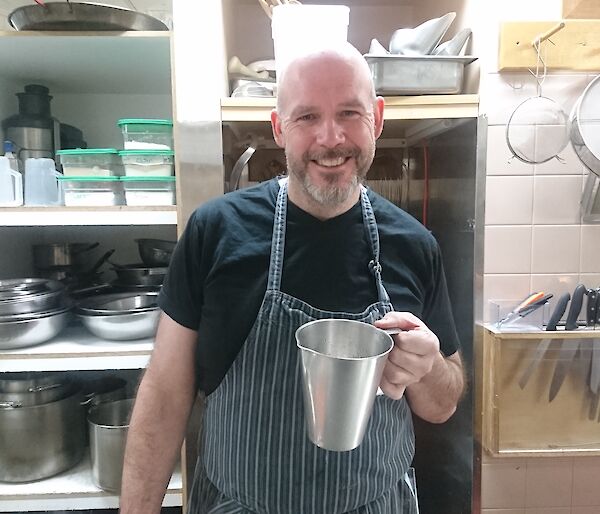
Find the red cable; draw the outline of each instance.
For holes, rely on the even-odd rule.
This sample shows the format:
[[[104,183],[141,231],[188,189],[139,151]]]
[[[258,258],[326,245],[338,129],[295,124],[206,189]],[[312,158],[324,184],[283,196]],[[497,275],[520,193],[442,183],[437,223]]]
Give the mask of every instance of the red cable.
[[[429,198],[429,160],[428,149],[427,145],[423,142],[423,156],[424,178],[424,189],[422,211],[422,224],[427,227],[428,216]]]

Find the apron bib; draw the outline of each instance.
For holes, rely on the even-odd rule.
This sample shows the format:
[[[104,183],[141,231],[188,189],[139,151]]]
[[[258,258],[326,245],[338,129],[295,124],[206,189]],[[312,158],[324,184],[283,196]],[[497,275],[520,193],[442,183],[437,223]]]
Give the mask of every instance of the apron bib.
[[[190,498],[189,514],[416,514],[418,510],[414,486],[407,474],[414,452],[414,437],[410,410],[405,398],[395,401],[383,395],[377,397],[363,441],[359,447],[349,452],[330,452],[313,445],[306,434],[299,358],[295,338],[295,329],[310,321],[327,318],[342,318],[372,323],[393,309],[381,280],[378,233],[373,211],[365,189],[361,191],[362,216],[374,259],[368,264],[377,286],[379,300],[359,314],[319,310],[281,291],[287,207],[287,181],[283,179],[277,199],[267,290],[256,320],[239,354],[217,389],[207,397],[201,434],[200,451]]]

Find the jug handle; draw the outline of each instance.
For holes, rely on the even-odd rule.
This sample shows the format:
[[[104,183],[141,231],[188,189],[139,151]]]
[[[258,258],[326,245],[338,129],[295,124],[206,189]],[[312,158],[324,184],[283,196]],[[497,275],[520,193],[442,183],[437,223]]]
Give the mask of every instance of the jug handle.
[[[15,184],[15,197],[14,201],[9,203],[8,206],[19,206],[23,205],[23,187],[22,176],[20,172],[11,169],[9,172],[12,177]]]

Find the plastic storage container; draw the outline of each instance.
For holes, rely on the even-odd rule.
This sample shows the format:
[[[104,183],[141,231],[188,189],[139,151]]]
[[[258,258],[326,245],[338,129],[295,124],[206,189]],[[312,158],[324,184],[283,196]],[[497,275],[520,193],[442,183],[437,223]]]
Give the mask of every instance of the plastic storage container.
[[[124,148],[127,150],[173,150],[173,124],[171,120],[159,119],[119,119],[117,125],[121,128],[124,140]]]
[[[127,205],[136,206],[152,206],[175,205],[175,177],[138,177],[126,176],[121,178],[121,182],[124,184],[125,196]]]
[[[124,168],[124,172],[126,176],[141,176],[145,177],[154,176],[172,176],[174,173],[174,153],[170,150],[124,150],[119,152]]]
[[[64,203],[68,206],[100,206],[125,205],[123,186],[119,177],[95,176],[88,176],[76,177],[70,176],[68,177],[60,177],[59,180],[62,183],[64,195]]]
[[[421,56],[389,55],[372,55],[366,54],[365,58],[371,70],[376,92],[381,95],[410,95],[433,94],[457,94],[461,92],[463,84],[464,67],[474,61],[477,57],[459,56],[425,55]]]
[[[286,4],[273,7],[272,28],[272,37],[274,41],[274,53],[276,64],[276,73],[278,80],[283,70],[293,58],[313,49],[317,49],[327,45],[339,44],[347,41],[347,34],[349,22],[349,7],[341,5],[316,5]],[[310,37],[307,37],[307,30],[310,26]]]
[[[123,174],[122,164],[117,150],[112,148],[100,148],[96,149],[77,149],[59,150],[56,153],[63,168],[63,174],[66,176],[76,177],[91,176],[119,176]]]

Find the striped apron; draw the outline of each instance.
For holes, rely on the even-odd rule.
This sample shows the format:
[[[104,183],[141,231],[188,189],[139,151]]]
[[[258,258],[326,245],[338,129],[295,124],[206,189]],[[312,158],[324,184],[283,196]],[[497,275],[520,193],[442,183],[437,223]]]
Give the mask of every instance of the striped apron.
[[[281,181],[276,207],[267,290],[254,325],[239,354],[217,389],[207,397],[200,440],[200,452],[190,496],[190,514],[401,514],[418,514],[415,491],[407,474],[414,452],[414,436],[410,410],[405,398],[395,401],[385,396],[377,396],[370,421],[363,441],[358,448],[347,452],[334,452],[321,449],[311,443],[305,431],[301,378],[295,330],[304,323],[322,318],[342,318],[372,323],[393,309],[381,279],[378,232],[373,211],[365,189],[361,193],[363,220],[374,259],[368,264],[377,286],[379,300],[358,314],[319,310],[281,291],[287,207],[287,181]]]

